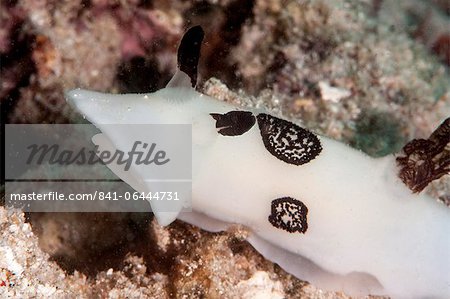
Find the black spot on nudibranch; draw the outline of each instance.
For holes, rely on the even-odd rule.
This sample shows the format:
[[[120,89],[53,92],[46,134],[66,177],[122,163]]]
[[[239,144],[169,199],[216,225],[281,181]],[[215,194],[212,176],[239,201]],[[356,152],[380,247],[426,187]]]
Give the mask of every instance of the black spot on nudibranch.
[[[287,231],[291,233],[305,233],[308,228],[307,217],[308,209],[301,201],[294,199],[290,197],[284,197],[273,200],[271,204],[271,213],[268,218],[268,221],[275,227]]]
[[[291,122],[262,113],[262,114],[257,115],[258,124],[265,148],[275,157],[287,163],[297,165],[301,165],[309,162],[318,156],[322,149],[320,141],[316,135],[309,131]]]
[[[241,135],[251,129],[256,122],[255,116],[251,112],[245,111],[231,111],[225,114],[212,113],[210,114],[216,121],[216,128],[219,128],[218,133],[225,136],[236,136]]]
[[[192,87],[195,87],[197,80],[197,73],[198,63],[200,56],[201,46],[204,36],[204,32],[201,26],[194,26],[187,31],[184,35],[179,45],[177,58],[178,64],[179,69],[188,75],[191,79]]]

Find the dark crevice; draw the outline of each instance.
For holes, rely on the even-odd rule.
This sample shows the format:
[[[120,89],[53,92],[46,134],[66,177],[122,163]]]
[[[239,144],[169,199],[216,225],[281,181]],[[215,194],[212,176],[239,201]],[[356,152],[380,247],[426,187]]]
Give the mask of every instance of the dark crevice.
[[[170,78],[171,74],[168,72],[159,70],[158,64],[156,60],[151,58],[146,58],[139,56],[134,56],[130,60],[124,61],[119,65],[116,77],[119,83],[120,92],[123,93],[149,92],[153,92],[164,87]]]
[[[10,35],[10,43],[11,49],[5,53],[0,53],[0,71],[3,83],[0,92],[0,102],[2,106],[2,112],[7,113],[14,106],[20,88],[28,85],[31,74],[37,72],[31,56],[35,39],[34,35],[27,34],[23,32],[23,21],[19,21],[11,28]]]
[[[153,6],[153,1],[151,0],[140,0],[138,6],[139,7],[141,7],[147,9],[152,9],[154,5]]]
[[[202,78],[216,77],[232,88],[236,87],[240,87],[241,81],[237,76],[237,68],[235,64],[230,63],[229,55],[231,51],[240,41],[242,28],[246,22],[253,17],[254,0],[245,0],[241,1],[234,1],[225,7],[221,7],[204,2],[200,2],[196,4],[189,10],[185,13],[186,25],[188,27],[195,25],[202,25],[206,32],[205,42],[202,53],[200,73]]]
[[[233,47],[237,45],[240,41],[242,28],[247,20],[253,18],[253,8],[255,4],[253,0],[246,0],[238,1],[240,0],[232,2],[225,10],[226,21],[222,27],[223,37],[222,36],[223,43],[219,45],[217,51],[223,59],[217,59],[214,57],[210,57],[209,63],[212,70],[228,70],[227,77],[222,78],[231,88],[236,87],[242,87],[240,86],[235,86],[241,82],[236,76],[236,65],[230,65],[228,57]]]
[[[50,253],[50,260],[55,261],[67,274],[73,274],[75,270],[93,278],[100,272],[110,269],[123,270],[125,257],[128,253],[137,251],[142,256],[145,250],[139,249],[142,244],[147,244],[147,250],[152,243],[147,232],[151,218],[149,213],[26,213],[26,221],[30,223],[35,234],[39,239],[40,247],[46,252],[53,246],[57,246],[58,250]],[[97,232],[89,231],[89,227],[95,228]]]
[[[0,164],[5,166],[5,125],[8,121],[10,112],[14,109],[20,97],[20,89],[29,85],[31,75],[37,71],[31,56],[32,52],[32,46],[35,39],[34,35],[24,33],[23,28],[24,21],[22,13],[14,7],[18,1],[2,1],[0,9],[9,10],[9,19],[6,21],[13,24],[4,38],[9,43],[4,45],[0,50],[0,74],[2,83],[0,87],[0,116],[1,120],[0,135],[1,144],[0,157]],[[3,187],[5,180],[5,170],[3,166],[0,175],[0,183]]]

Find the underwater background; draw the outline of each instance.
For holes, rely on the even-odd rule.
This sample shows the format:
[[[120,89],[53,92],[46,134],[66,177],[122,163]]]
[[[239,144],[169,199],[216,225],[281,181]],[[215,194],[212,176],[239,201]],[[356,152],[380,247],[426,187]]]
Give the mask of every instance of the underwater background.
[[[77,87],[111,93],[151,92],[164,87],[176,70],[176,51],[181,36],[190,26],[201,25],[206,33],[199,69],[199,91],[219,99],[248,107],[262,107],[296,120],[317,133],[348,143],[376,158],[398,152],[412,138],[426,138],[450,113],[450,3],[445,0],[342,0],[321,1],[251,0],[170,1],[154,0],[82,0],[68,1],[34,0],[0,1],[0,99],[2,124],[85,123],[84,119],[66,103],[64,92]],[[151,216],[143,213],[27,213],[0,205],[0,297],[80,297],[143,298],[311,298],[347,298],[345,294],[325,292],[288,274],[278,266],[266,260],[245,241],[246,230],[210,233],[180,221],[162,229]],[[438,200],[450,203],[450,178],[445,176],[427,188],[426,192]],[[15,269],[22,273],[20,278],[7,269]],[[19,252],[13,258],[9,252]]]

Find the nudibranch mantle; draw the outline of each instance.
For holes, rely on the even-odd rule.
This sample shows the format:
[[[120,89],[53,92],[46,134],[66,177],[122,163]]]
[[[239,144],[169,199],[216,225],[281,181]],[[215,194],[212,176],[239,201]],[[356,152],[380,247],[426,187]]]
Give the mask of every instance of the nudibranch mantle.
[[[243,109],[199,93],[191,85],[193,76],[179,70],[167,87],[154,93],[113,95],[77,89],[66,93],[70,103],[103,132],[92,140],[103,148],[120,148],[123,140],[133,136],[111,130],[104,124],[192,124],[192,136],[193,173],[192,180],[192,213],[160,212],[152,201],[152,208],[159,223],[166,226],[176,218],[189,222],[209,231],[220,231],[235,223],[248,227],[251,232],[248,241],[267,258],[277,263],[287,271],[324,289],[347,292],[354,295],[388,295],[401,298],[450,297],[450,212],[448,208],[423,194],[413,194],[398,177],[394,156],[375,159],[334,140],[315,134],[293,122],[283,119],[261,110]],[[148,192],[149,187],[139,179],[139,173],[127,173],[109,165],[116,174],[139,192]]]

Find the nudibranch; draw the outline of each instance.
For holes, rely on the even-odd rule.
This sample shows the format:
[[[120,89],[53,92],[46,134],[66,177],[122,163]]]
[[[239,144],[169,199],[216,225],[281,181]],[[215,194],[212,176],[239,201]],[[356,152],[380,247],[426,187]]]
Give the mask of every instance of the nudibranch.
[[[248,241],[266,258],[277,263],[287,271],[326,290],[343,291],[355,295],[386,295],[403,298],[450,298],[450,211],[448,207],[407,186],[407,182],[414,182],[414,160],[392,156],[374,159],[344,144],[316,134],[294,122],[261,110],[243,109],[199,93],[195,89],[200,46],[204,36],[202,28],[197,26],[187,31],[181,42],[178,53],[179,69],[167,87],[153,93],[115,95],[77,89],[67,93],[68,101],[103,132],[92,140],[103,147],[120,147],[120,142],[130,136],[107,129],[105,124],[192,124],[192,212],[160,211],[155,203],[151,203],[154,214],[161,225],[168,225],[177,218],[210,231],[221,231],[233,224],[243,225],[250,230]],[[109,165],[118,176],[138,191],[149,191],[136,174],[125,173],[118,168]],[[450,122],[448,118],[438,130],[440,151],[450,142]],[[448,174],[450,162],[447,155],[441,168],[441,175]],[[414,155],[412,145],[407,155]],[[403,175],[399,177],[400,169],[404,169]],[[423,178],[430,173],[421,172]]]

